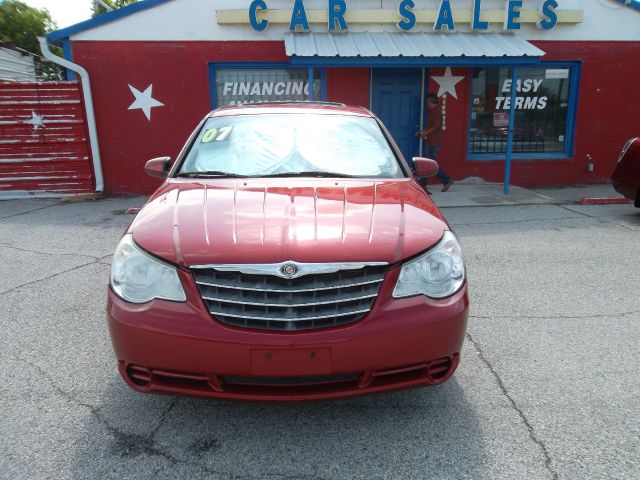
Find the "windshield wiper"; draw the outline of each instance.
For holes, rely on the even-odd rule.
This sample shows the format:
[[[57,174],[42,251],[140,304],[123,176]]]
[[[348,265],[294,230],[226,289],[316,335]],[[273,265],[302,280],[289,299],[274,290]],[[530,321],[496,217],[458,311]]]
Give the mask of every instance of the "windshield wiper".
[[[177,177],[188,178],[215,178],[219,177],[230,178],[247,178],[247,175],[241,175],[228,172],[220,171],[194,171],[192,172],[182,172],[177,174]]]
[[[318,171],[302,171],[300,172],[290,172],[274,174],[262,175],[261,174],[260,178],[267,178],[290,177],[307,177],[330,178],[357,178],[357,176],[353,175],[346,174],[334,172]]]

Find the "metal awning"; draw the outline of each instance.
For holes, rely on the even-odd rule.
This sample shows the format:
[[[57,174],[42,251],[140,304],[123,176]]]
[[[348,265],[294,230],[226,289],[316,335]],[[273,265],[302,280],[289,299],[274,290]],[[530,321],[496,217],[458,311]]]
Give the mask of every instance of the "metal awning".
[[[478,63],[521,64],[535,63],[546,53],[524,39],[511,33],[411,33],[397,32],[299,33],[287,32],[284,36],[286,53],[291,59],[292,63],[317,64],[338,64],[371,63],[385,63],[390,65],[439,63],[453,66],[458,65]]]

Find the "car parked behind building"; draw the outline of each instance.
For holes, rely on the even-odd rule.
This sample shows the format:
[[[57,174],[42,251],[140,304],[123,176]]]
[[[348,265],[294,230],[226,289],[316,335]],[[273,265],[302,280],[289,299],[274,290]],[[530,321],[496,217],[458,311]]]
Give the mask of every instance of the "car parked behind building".
[[[640,137],[636,137],[631,139],[626,143],[621,152],[616,167],[612,176],[613,185],[616,191],[635,202],[635,206],[640,208]]]

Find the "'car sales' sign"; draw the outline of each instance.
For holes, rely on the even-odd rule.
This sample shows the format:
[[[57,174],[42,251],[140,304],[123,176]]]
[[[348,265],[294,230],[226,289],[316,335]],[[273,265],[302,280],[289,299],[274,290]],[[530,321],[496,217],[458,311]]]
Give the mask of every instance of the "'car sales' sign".
[[[521,28],[521,24],[527,22],[535,22],[540,29],[547,30],[553,29],[558,23],[576,23],[582,21],[582,10],[560,11],[558,0],[541,0],[538,11],[523,10],[523,0],[506,0],[503,12],[492,10],[487,12],[482,6],[482,0],[473,0],[471,10],[453,10],[451,0],[440,0],[437,10],[423,10],[416,6],[415,0],[398,0],[397,11],[377,10],[349,10],[347,0],[327,0],[327,8],[322,15],[316,10],[310,10],[305,7],[304,0],[295,0],[287,18],[290,31],[309,31],[309,24],[315,22],[321,16],[326,24],[329,31],[348,31],[350,22],[364,23],[358,16],[367,17],[371,23],[386,23],[392,20],[402,31],[410,31],[419,23],[432,23],[434,31],[454,31],[458,23],[468,23],[473,31],[485,31],[489,29],[489,24],[496,21],[497,15],[505,30],[516,30]],[[255,31],[264,31],[270,22],[283,23],[282,15],[285,10],[269,10],[268,0],[252,0],[248,10],[248,22]],[[238,11],[217,10],[218,23],[242,23],[237,17]],[[271,19],[270,12],[276,13]]]

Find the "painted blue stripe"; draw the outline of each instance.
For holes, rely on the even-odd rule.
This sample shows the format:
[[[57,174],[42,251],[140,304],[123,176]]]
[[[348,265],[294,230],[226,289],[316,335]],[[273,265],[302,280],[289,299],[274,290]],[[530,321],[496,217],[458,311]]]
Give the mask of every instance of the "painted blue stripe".
[[[581,62],[575,62],[570,64],[564,64],[564,68],[570,68],[570,72],[569,99],[567,116],[568,114],[565,136],[566,143],[565,146],[565,154],[570,157],[574,157],[575,134],[575,130],[577,114],[579,93],[581,74]]]
[[[640,11],[640,0],[615,0],[615,1],[635,10]]]
[[[308,100],[311,101],[315,100],[314,95],[314,82],[315,78],[314,71],[314,67],[309,65],[308,70],[308,83],[309,87],[308,92]]]
[[[73,63],[73,55],[71,43],[70,39],[68,37],[63,40],[63,54],[65,59]],[[66,78],[70,81],[77,80],[74,72],[68,69],[65,69]]]
[[[510,182],[513,148],[513,141],[515,122],[515,105],[518,74],[518,66],[514,66],[512,69],[512,79],[510,97],[510,104],[509,121],[507,141],[506,158],[505,167],[504,186],[503,191],[504,195],[508,195],[510,191]]]
[[[512,159],[517,160],[529,160],[533,161],[546,160],[552,161],[553,160],[573,160],[562,152],[550,153],[520,153],[512,152]],[[504,153],[500,154],[470,154],[467,155],[467,159],[471,161],[491,161],[502,162],[505,160]]]
[[[321,101],[327,101],[327,83],[326,68],[321,68],[320,72],[321,78]]]
[[[209,67],[210,89],[210,102],[211,110],[215,110],[217,107],[217,101],[216,78],[216,68],[213,63],[209,63]]]
[[[517,57],[406,57],[321,57],[317,56],[307,57],[291,56],[291,66],[339,67],[373,67],[444,66],[454,67],[458,66],[475,67],[525,65],[536,65],[540,63],[540,58],[527,56]]]
[[[94,28],[130,15],[173,0],[142,0],[130,5],[108,12],[104,13],[93,18],[65,28],[50,33],[46,35],[47,40],[52,43],[59,41],[83,31],[89,30]]]

